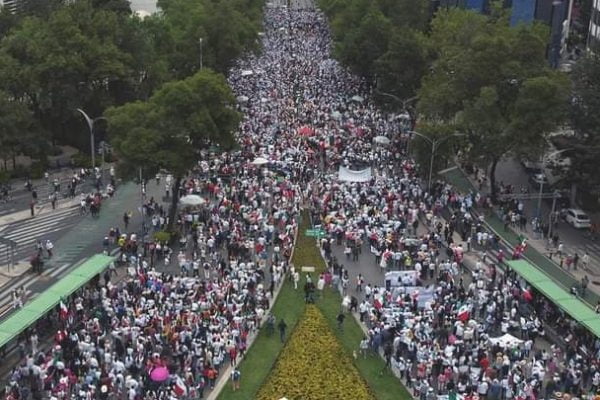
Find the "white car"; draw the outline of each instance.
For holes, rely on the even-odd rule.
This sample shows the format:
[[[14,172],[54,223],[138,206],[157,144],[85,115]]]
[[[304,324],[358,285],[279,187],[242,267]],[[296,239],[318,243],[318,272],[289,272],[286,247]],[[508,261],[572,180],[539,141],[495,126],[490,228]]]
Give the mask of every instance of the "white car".
[[[565,217],[566,222],[570,224],[574,227],[578,229],[587,229],[591,227],[591,222],[589,218],[585,212],[580,209],[570,208],[566,210]]]

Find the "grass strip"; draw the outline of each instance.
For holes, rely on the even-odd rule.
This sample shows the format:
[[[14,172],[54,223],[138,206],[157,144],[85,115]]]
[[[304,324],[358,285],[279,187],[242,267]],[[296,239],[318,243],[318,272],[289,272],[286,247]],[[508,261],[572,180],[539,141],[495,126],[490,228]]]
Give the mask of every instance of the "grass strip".
[[[400,381],[388,371],[381,375],[384,365],[383,359],[378,355],[369,355],[366,359],[360,358],[354,360],[353,355],[363,336],[363,332],[357,321],[352,316],[345,319],[343,332],[338,329],[336,319],[340,309],[342,298],[337,291],[327,288],[317,300],[317,306],[323,314],[343,348],[369,386],[372,392],[378,400],[396,400],[411,399],[410,395]],[[277,358],[283,347],[277,331],[270,338],[263,328],[240,365],[241,377],[240,390],[233,392],[231,384],[227,384],[219,395],[219,400],[246,400],[255,398],[259,390],[272,370]],[[302,272],[298,290],[294,290],[293,285],[286,281],[272,310],[278,321],[283,317],[288,325],[288,338],[305,310],[304,296],[302,286],[305,281],[305,273]],[[316,245],[315,239],[304,235],[306,229],[310,229],[308,215],[305,211],[302,218],[292,262],[299,271],[302,266],[314,266],[316,270],[313,281],[317,280],[318,273],[325,270],[326,266]]]

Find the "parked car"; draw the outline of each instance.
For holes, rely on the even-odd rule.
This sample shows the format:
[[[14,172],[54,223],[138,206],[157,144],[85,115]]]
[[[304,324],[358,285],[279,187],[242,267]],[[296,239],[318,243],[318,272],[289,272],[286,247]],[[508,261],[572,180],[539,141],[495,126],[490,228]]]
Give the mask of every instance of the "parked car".
[[[549,182],[545,174],[541,173],[535,173],[537,174],[533,174],[529,177],[529,181],[531,185],[535,188],[539,188],[542,183],[545,187],[549,188]]]
[[[585,212],[580,209],[572,208],[566,209],[565,218],[566,222],[570,224],[574,227],[578,229],[587,229],[591,227],[591,222],[588,216]]]

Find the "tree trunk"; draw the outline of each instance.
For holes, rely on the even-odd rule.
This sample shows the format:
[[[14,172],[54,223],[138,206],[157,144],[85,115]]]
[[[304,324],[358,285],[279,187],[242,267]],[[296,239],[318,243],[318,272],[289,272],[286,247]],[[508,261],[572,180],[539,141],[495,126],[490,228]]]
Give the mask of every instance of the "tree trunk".
[[[177,207],[179,199],[179,188],[181,184],[182,179],[181,177],[177,177],[171,189],[171,204],[169,212],[169,222],[167,230],[171,232],[175,222],[175,218],[177,214]]]
[[[493,204],[496,204],[497,200],[496,184],[496,180],[495,176],[497,165],[499,161],[498,159],[494,158],[492,161],[490,168],[489,174],[490,184],[490,194],[491,200]]]

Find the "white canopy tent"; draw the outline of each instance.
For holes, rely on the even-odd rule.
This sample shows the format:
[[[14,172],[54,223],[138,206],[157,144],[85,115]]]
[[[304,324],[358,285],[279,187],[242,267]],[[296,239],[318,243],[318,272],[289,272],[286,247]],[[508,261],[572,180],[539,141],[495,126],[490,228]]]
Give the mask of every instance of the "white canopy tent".
[[[202,197],[198,195],[191,194],[185,196],[180,199],[180,204],[184,206],[200,206],[206,203],[206,200],[202,198]]]
[[[510,334],[507,333],[503,335],[499,337],[489,339],[489,342],[495,345],[497,344],[501,347],[505,348],[513,346],[516,346],[524,342],[520,339]]]
[[[375,136],[373,140],[374,143],[384,145],[388,145],[390,144],[390,140],[388,137],[384,136]]]
[[[268,163],[269,162],[266,158],[262,157],[258,157],[252,161],[252,164],[255,165],[263,165]]]

